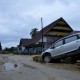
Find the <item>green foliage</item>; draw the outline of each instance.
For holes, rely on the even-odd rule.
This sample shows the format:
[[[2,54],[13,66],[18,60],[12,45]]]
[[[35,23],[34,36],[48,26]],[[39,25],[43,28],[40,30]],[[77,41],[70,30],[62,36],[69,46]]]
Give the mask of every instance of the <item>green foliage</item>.
[[[3,50],[5,51],[14,52],[15,51],[15,47],[7,48],[7,47]]]
[[[2,46],[0,41],[0,50],[2,50]]]
[[[31,37],[33,37],[38,33],[38,29],[37,28],[33,28],[30,33]]]

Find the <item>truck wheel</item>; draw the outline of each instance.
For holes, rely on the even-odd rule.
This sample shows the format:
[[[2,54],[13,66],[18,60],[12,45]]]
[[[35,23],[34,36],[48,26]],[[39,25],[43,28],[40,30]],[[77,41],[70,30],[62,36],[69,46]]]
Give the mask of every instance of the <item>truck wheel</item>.
[[[51,56],[47,55],[44,57],[44,62],[47,63],[49,63],[51,60]]]

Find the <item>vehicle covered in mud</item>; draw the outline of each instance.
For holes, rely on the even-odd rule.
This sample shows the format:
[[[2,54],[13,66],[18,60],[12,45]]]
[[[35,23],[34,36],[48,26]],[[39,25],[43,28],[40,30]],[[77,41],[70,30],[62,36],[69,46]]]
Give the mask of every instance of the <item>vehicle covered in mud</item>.
[[[50,46],[50,48],[45,51],[41,54],[42,58],[43,61],[47,63],[51,62],[53,60],[54,61],[58,61],[63,60],[68,58],[71,62],[72,63],[78,62],[77,61],[80,57],[80,33],[76,33],[65,37],[58,40]]]

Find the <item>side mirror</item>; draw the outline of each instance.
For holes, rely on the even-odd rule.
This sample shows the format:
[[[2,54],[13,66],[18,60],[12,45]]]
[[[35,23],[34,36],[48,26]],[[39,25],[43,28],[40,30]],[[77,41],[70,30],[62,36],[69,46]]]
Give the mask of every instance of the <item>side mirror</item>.
[[[55,46],[51,46],[50,49],[53,49],[54,47]]]

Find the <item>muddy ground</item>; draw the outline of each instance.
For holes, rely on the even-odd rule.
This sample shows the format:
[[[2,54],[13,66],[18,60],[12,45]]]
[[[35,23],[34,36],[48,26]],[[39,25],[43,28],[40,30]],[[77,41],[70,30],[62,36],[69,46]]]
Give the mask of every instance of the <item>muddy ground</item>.
[[[9,54],[11,55],[6,55],[0,54],[0,80],[80,80],[80,66],[77,64],[73,64],[57,63],[46,63],[48,64],[42,63],[34,62],[32,59],[33,56],[29,56],[25,55],[26,56],[22,55],[13,55]],[[6,64],[8,65],[10,66],[6,66]],[[16,63],[16,67],[15,65]]]

